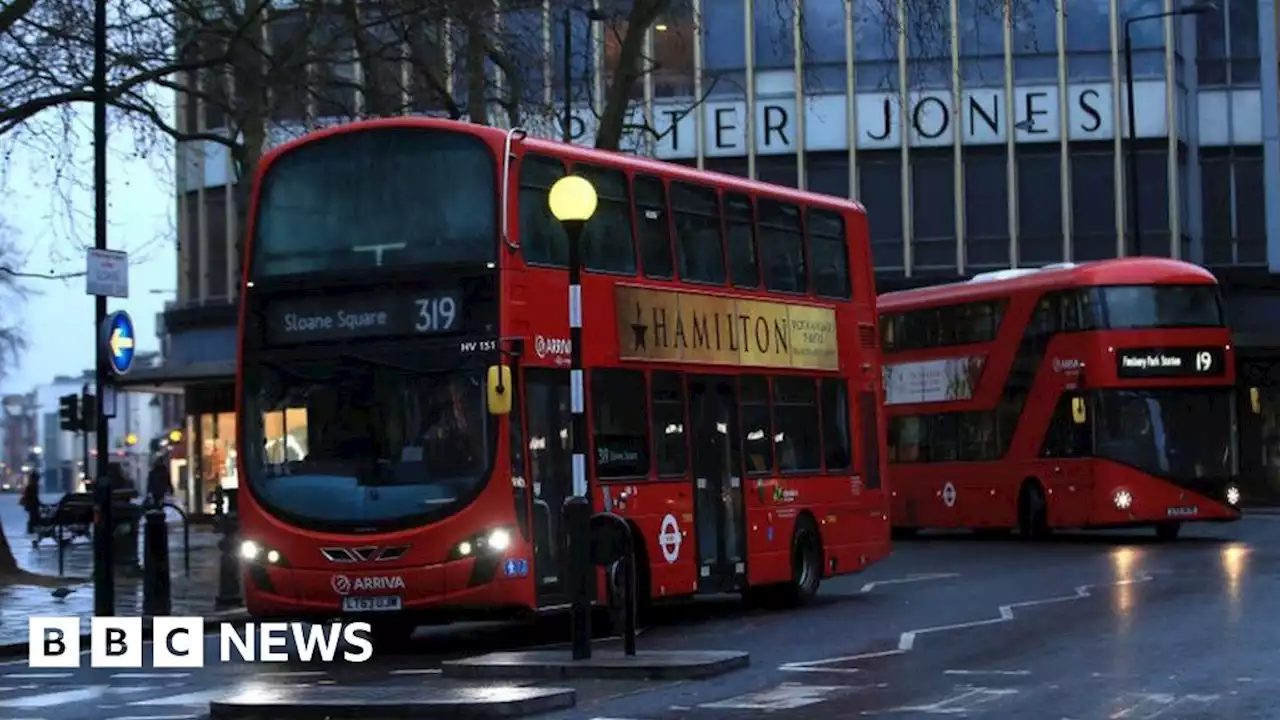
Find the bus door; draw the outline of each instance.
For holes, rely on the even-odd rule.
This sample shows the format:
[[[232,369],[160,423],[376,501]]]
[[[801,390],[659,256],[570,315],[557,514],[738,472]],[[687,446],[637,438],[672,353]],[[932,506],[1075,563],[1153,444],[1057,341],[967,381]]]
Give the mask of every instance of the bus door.
[[[1084,392],[1069,390],[1061,393],[1042,445],[1041,456],[1047,464],[1047,488],[1053,491],[1054,501],[1050,503],[1050,524],[1057,526],[1076,526],[1091,522],[1093,481],[1089,459],[1093,452],[1092,409]]]
[[[539,368],[524,368],[523,398],[527,409],[527,437],[539,441],[527,443],[530,471],[528,477],[532,492],[531,506],[534,553],[532,573],[535,579],[537,605],[543,607],[567,602],[568,554],[561,539],[565,537],[561,522],[561,509],[566,498],[572,495],[572,460],[567,435],[571,422],[569,384],[564,372]]]
[[[745,584],[746,566],[743,487],[741,470],[737,383],[734,378],[691,374],[688,378],[690,430],[695,487],[694,498],[695,527],[698,562],[698,591],[706,593],[728,592],[740,589]]]

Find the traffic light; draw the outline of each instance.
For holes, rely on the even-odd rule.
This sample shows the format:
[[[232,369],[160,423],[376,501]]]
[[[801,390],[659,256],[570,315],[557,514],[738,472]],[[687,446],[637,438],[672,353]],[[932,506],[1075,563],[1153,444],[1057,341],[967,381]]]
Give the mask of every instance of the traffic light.
[[[98,409],[95,395],[85,393],[83,396],[81,415],[83,421],[82,430],[89,432],[94,432],[96,428]]]
[[[79,411],[79,396],[75,394],[61,396],[59,399],[59,416],[60,428],[65,431],[76,432],[80,431],[81,427]]]

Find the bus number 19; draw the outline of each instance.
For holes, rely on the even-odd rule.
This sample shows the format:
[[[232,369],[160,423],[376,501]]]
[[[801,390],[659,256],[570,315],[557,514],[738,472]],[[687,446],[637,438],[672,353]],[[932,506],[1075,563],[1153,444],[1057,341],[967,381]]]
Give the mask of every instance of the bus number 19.
[[[1195,368],[1197,372],[1209,372],[1213,367],[1213,358],[1211,353],[1207,351],[1203,351],[1196,354],[1195,359]]]
[[[449,297],[419,299],[415,301],[418,309],[418,314],[415,328],[416,332],[431,332],[442,331],[451,329],[456,318],[456,304],[453,298]]]

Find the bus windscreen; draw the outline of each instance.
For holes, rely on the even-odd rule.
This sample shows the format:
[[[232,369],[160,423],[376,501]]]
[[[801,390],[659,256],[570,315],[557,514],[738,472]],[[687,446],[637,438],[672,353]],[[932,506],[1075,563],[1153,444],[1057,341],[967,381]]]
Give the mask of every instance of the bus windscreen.
[[[268,507],[312,527],[401,524],[446,510],[476,493],[487,474],[492,454],[492,420],[486,410],[483,369],[419,371],[376,359],[345,355],[341,358],[277,363],[265,360],[246,374],[244,467],[255,496]]]
[[[478,138],[464,134],[417,128],[385,128],[334,134],[300,146],[279,156],[270,166],[262,180],[253,241],[251,275],[255,278],[288,276],[330,271],[456,263],[487,263],[495,260],[497,239],[495,159],[487,146]]]

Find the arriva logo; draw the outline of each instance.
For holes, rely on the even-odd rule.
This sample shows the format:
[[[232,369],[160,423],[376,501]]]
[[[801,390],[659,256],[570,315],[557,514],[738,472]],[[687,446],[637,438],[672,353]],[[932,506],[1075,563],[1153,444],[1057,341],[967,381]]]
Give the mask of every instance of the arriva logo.
[[[332,588],[337,594],[345,595],[351,592],[365,592],[375,590],[388,590],[407,589],[402,576],[381,576],[361,577],[352,579],[345,575],[334,575],[331,581]]]
[[[571,342],[566,338],[549,338],[538,334],[535,338],[535,352],[538,358],[544,358],[549,355],[562,356],[566,356],[570,354],[571,348]]]

